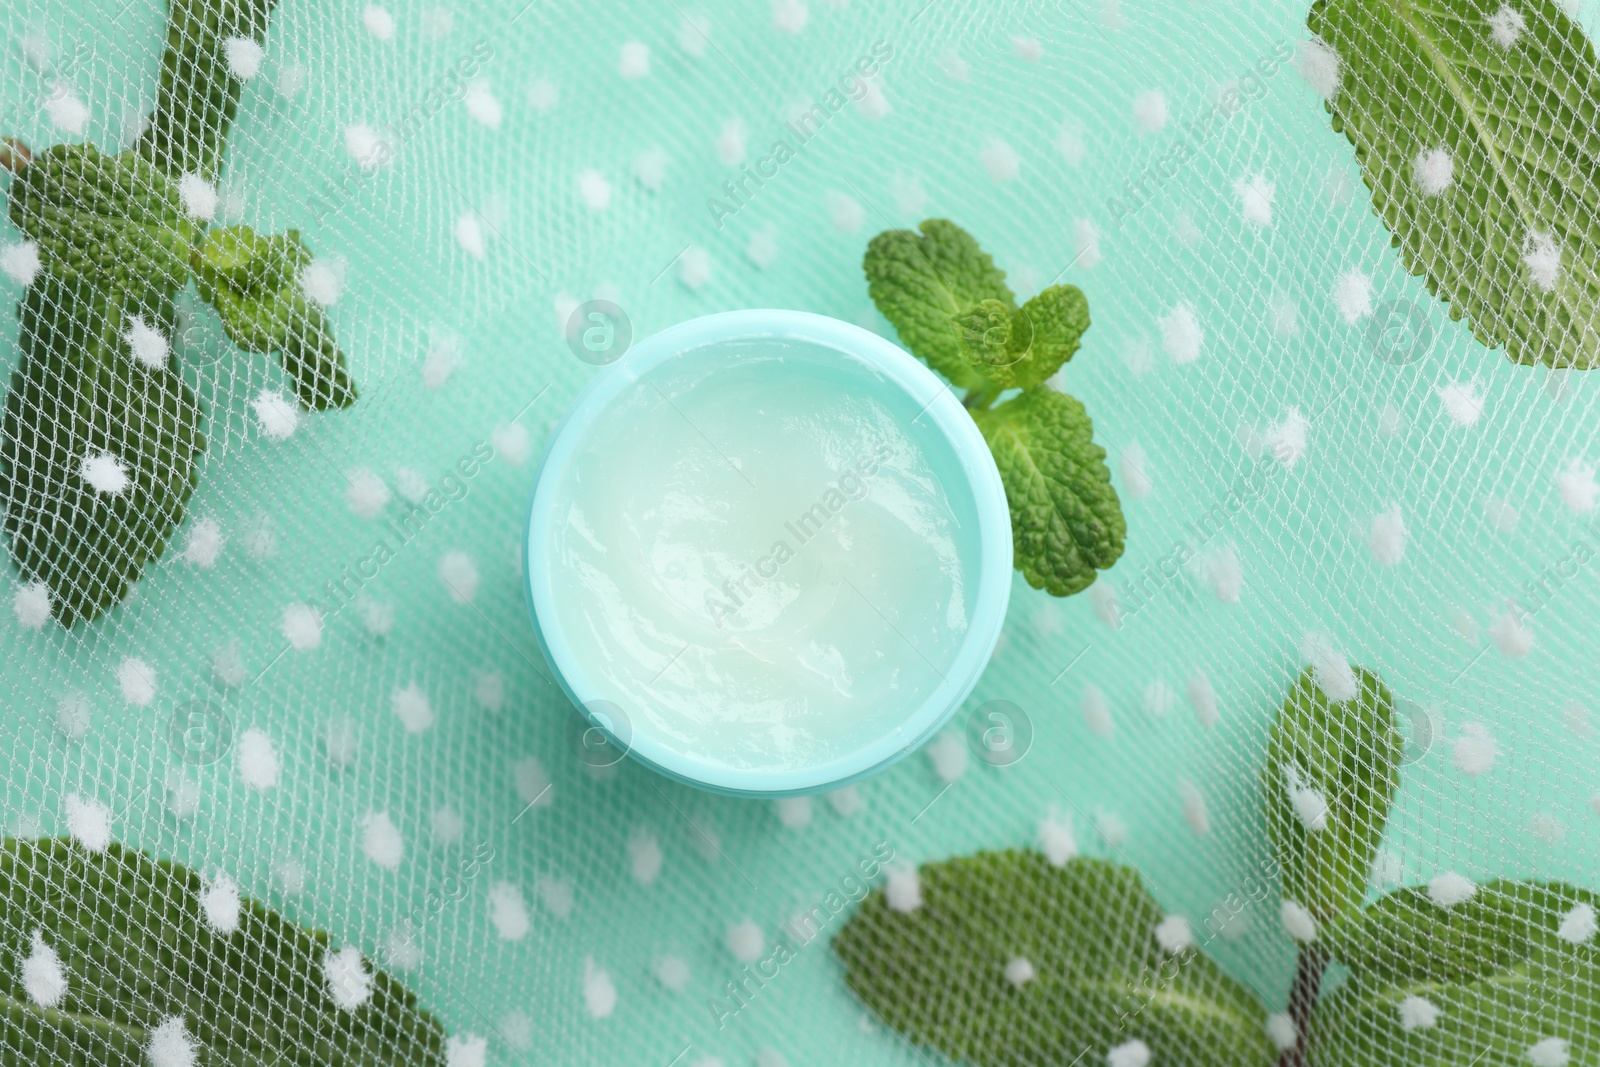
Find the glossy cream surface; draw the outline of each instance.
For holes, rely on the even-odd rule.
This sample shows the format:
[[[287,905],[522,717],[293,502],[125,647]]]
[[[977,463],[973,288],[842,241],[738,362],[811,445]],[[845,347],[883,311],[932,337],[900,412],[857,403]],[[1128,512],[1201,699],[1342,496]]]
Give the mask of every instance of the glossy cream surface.
[[[937,688],[968,629],[977,563],[975,507],[951,447],[913,400],[852,356],[814,344],[765,340],[718,344],[679,355],[630,382],[578,440],[559,493],[548,559],[560,629],[587,678],[629,717],[635,737],[644,731],[701,760],[743,769],[786,768],[828,760],[893,731]]]

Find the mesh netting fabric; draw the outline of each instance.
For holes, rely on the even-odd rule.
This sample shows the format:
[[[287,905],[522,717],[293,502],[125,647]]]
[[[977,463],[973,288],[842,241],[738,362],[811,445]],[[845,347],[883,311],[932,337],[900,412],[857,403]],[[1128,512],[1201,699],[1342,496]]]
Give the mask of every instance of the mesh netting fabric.
[[[245,82],[215,181],[215,224],[301,234],[358,397],[348,406],[286,416],[270,399],[295,395],[278,355],[242,351],[192,285],[152,305],[195,405],[135,468],[153,476],[198,433],[193,493],[167,546],[114,608],[70,627],[45,619],[8,538],[0,688],[6,834],[67,835],[70,811],[103,804],[119,844],[236,881],[244,894],[392,969],[451,1035],[485,1036],[490,1063],[743,1063],[770,1049],[792,1063],[926,1060],[852,994],[824,930],[733,1016],[717,1010],[752,941],[765,944],[886,849],[905,863],[1036,844],[1045,826],[1069,825],[1082,853],[1136,867],[1164,913],[1204,919],[1262,877],[1261,773],[1269,732],[1306,657],[1347,657],[1393,689],[1409,741],[1380,856],[1387,883],[1422,886],[1442,873],[1600,885],[1589,628],[1600,622],[1591,546],[1600,387],[1580,373],[1516,365],[1472,338],[1392,249],[1350,147],[1293,61],[1308,38],[1303,4],[910,3],[370,5],[283,0],[271,14],[258,73]],[[954,218],[1006,268],[1019,297],[1061,280],[1086,292],[1095,322],[1065,376],[1093,417],[1129,522],[1126,555],[1088,594],[1057,601],[1018,580],[991,668],[937,747],[840,794],[773,803],[721,798],[666,781],[629,762],[598,770],[578,758],[572,712],[538,653],[522,588],[520,542],[538,449],[594,368],[568,346],[568,316],[591,297],[619,304],[638,338],[704,312],[751,307],[805,308],[894,334],[868,300],[860,258],[870,235],[931,217]],[[0,9],[0,131],[40,153],[56,142],[132,147],[157,99],[167,14],[160,5],[84,6],[23,0]],[[1206,951],[1281,1012],[1296,966],[1272,890],[1249,900]],[[876,48],[890,53],[874,81],[733,211],[723,185]],[[965,760],[964,715],[996,698],[1023,708],[1035,732],[1027,757],[1005,768]],[[1421,340],[1403,356],[1341,313],[1350,271]],[[5,929],[0,986],[13,996],[28,931]],[[106,506],[80,486],[51,499],[73,522]],[[1600,1026],[1563,1033],[1579,1063],[1600,1055]],[[19,314],[0,314],[7,371],[21,366]],[[124,440],[123,399],[95,410],[104,442]],[[136,378],[129,403],[178,404]]]

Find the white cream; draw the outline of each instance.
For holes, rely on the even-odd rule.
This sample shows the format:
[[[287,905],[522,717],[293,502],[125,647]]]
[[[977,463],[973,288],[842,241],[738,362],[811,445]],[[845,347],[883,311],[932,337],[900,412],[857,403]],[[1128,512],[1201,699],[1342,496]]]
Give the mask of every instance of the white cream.
[[[701,348],[658,365],[632,384],[587,427],[553,505],[557,520],[547,560],[561,632],[599,694],[625,711],[636,735],[646,732],[699,759],[741,769],[783,769],[819,763],[891,732],[937,688],[968,630],[978,557],[976,509],[952,448],[910,398],[854,358],[820,345],[766,340]]]

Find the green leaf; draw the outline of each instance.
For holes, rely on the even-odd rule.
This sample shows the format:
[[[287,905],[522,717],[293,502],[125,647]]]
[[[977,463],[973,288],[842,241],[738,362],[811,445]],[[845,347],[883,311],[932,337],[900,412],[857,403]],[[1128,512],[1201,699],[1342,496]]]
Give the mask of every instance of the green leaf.
[[[314,410],[348,407],[357,399],[356,389],[322,310],[307,300],[299,285],[299,273],[312,259],[296,231],[265,237],[244,225],[209,232],[193,257],[199,294],[217,311],[227,334],[242,350],[259,353],[278,352],[302,406]]]
[[[325,932],[301,927],[253,900],[242,901],[238,929],[225,937],[210,929],[199,902],[206,883],[196,871],[113,844],[102,854],[90,854],[62,839],[0,841],[0,1042],[8,1063],[149,1067],[145,1051],[152,1030],[171,1015],[182,1016],[187,1033],[200,1045],[199,1063],[209,1065],[286,1064],[338,1067],[443,1067],[445,1035],[435,1019],[417,1006],[416,996],[385,972],[373,973],[370,1000],[348,1012],[331,1000],[323,970],[324,955],[334,946]],[[64,964],[68,985],[63,1001],[45,1009],[31,1000],[21,980],[21,963],[31,954],[36,930]]]
[[[1368,1067],[1377,1063],[1427,1067],[1528,1067],[1530,1047],[1551,1037],[1571,1042],[1572,1063],[1594,1063],[1593,1022],[1600,1017],[1600,962],[1592,929],[1583,930],[1584,908],[1591,923],[1600,895],[1573,886],[1497,880],[1479,886],[1471,899],[1446,909],[1432,902],[1425,886],[1403,889],[1327,927],[1323,940],[1336,959],[1352,971],[1346,981],[1320,1001],[1312,1015],[1308,1044],[1311,1067]],[[1400,1005],[1411,997],[1423,998],[1440,1012],[1433,1025],[1404,1029]],[[1570,940],[1559,933],[1570,916],[1580,921],[1566,929]]]
[[[43,580],[53,593],[53,613],[64,626],[94,618],[123,598],[150,560],[160,557],[171,531],[181,519],[196,482],[196,459],[205,446],[196,399],[171,366],[155,369],[134,362],[122,337],[129,315],[137,313],[170,337],[176,315],[171,296],[153,290],[102,292],[84,282],[42,274],[28,290],[20,309],[21,364],[13,373],[0,436],[0,499],[14,559],[25,581]],[[125,470],[127,486],[117,494],[99,493],[83,476],[85,458],[108,452]]]
[[[1194,948],[1170,957],[1153,936],[1164,915],[1134,869],[1080,856],[1057,868],[1035,852],[989,852],[925,865],[920,869],[921,906],[908,914],[891,910],[882,891],[872,893],[834,941],[852,989],[869,1007],[913,1042],[984,1067],[1102,1064],[1109,1049],[1136,1039],[1150,1046],[1151,1063],[1163,1067],[1246,1067],[1269,1064],[1275,1055],[1264,1030],[1265,1010],[1251,993]],[[1016,989],[1005,977],[1006,964],[1019,956],[1031,962],[1037,977]]]
[[[133,149],[171,177],[193,172],[212,182],[221,172],[222,157],[237,109],[242,83],[230,73],[223,42],[232,37],[244,37],[263,44],[275,0],[169,0],[167,36],[155,113]]]
[[[1392,693],[1374,673],[1355,667],[1353,696],[1336,702],[1325,692],[1312,668],[1303,671],[1287,697],[1270,738],[1264,780],[1267,826],[1281,865],[1284,896],[1308,909],[1320,923],[1361,902],[1372,865],[1398,784],[1403,741],[1395,725]],[[1323,679],[1330,687],[1349,683],[1347,679]]]
[[[863,262],[872,300],[896,330],[903,345],[959,388],[977,387],[984,382],[963,357],[952,319],[957,313],[986,300],[997,300],[1010,309],[1015,302],[1004,275],[970,235],[949,220],[931,219],[920,223],[920,233],[907,230],[884,231],[870,241]]]
[[[1015,310],[1000,300],[986,300],[957,314],[953,319],[964,360],[987,381],[1006,389],[1035,387],[1050,378],[1076,351],[1089,324],[1088,303],[1080,290],[1072,286],[1051,286]]]
[[[1045,387],[1029,390],[994,409],[971,412],[990,447],[1006,490],[1013,529],[1015,565],[1034,588],[1043,588],[1055,596],[1069,596],[1093,584],[1097,571],[1111,567],[1123,552],[1126,524],[1105,462],[1106,452],[1092,441],[1092,423],[1078,400]]]
[[[175,186],[164,174],[130,151],[108,156],[92,145],[59,145],[48,148],[11,181],[8,216],[26,237],[38,242],[42,270],[65,279],[86,281],[99,289],[147,289],[174,293],[187,282],[194,228],[181,211]]]
[[[1448,3],[1407,0],[1316,0],[1307,24],[1341,59],[1342,78],[1329,106],[1334,127],[1350,139],[1380,218],[1391,231],[1407,270],[1426,277],[1430,289],[1449,304],[1452,318],[1468,317],[1474,335],[1487,346],[1504,346],[1512,362],[1590,368],[1600,356],[1594,337],[1599,324],[1600,268],[1592,252],[1600,241],[1596,160],[1600,158],[1600,71],[1591,42],[1556,0],[1523,0],[1507,9],[1501,0],[1458,0]],[[1418,156],[1439,149],[1450,155],[1453,183],[1436,195],[1425,195],[1416,175]],[[1542,244],[1559,256],[1559,276],[1542,278],[1525,257]],[[1522,30],[1508,48],[1496,43],[1491,21],[1508,9]]]

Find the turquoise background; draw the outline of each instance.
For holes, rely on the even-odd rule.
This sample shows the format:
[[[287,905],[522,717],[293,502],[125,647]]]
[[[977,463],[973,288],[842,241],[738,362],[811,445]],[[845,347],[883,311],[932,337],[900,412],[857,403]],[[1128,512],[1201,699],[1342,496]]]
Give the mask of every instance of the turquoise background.
[[[284,1],[273,22],[263,74],[247,87],[224,178],[246,221],[270,230],[299,225],[311,248],[348,265],[335,325],[362,392],[350,411],[309,417],[287,442],[263,439],[246,402],[282,372],[219,341],[203,308],[181,354],[206,409],[210,446],[189,515],[216,517],[230,539],[214,569],[198,569],[170,552],[128,602],[92,626],[32,631],[0,619],[0,735],[10,753],[2,800],[11,832],[58,832],[68,791],[112,805],[117,840],[239,879],[249,894],[375,954],[394,925],[437,892],[479,841],[496,857],[419,929],[420,963],[405,976],[451,1032],[488,1035],[491,1063],[745,1063],[765,1047],[795,1063],[918,1061],[845,990],[837,962],[818,940],[722,1030],[705,1004],[740,968],[723,943],[729,926],[751,918],[767,931],[818,900],[882,840],[908,861],[1029,843],[1052,806],[1072,819],[1082,851],[1138,864],[1162,905],[1196,923],[1245,883],[1266,849],[1256,805],[1263,740],[1309,631],[1319,632],[1430,716],[1386,837],[1408,883],[1439,873],[1558,877],[1597,885],[1596,738],[1568,705],[1592,700],[1599,601],[1593,564],[1570,568],[1529,621],[1535,642],[1525,659],[1507,659],[1486,636],[1493,617],[1591,529],[1561,504],[1555,477],[1569,460],[1599,463],[1600,380],[1515,367],[1480,346],[1398,265],[1343,139],[1293,67],[1281,65],[1135,212],[1121,220],[1108,202],[1207,119],[1217,92],[1305,32],[1299,3],[813,3],[800,33],[781,32],[770,4],[457,5],[448,34],[427,4],[391,3],[398,35],[385,44],[362,28],[360,4]],[[892,333],[871,307],[859,262],[871,234],[942,214],[974,233],[1025,297],[1060,276],[1088,294],[1095,323],[1063,377],[1107,446],[1129,524],[1127,551],[1107,580],[1124,598],[1252,464],[1240,438],[1298,408],[1312,420],[1306,455],[1234,509],[1206,547],[1232,546],[1244,574],[1239,604],[1221,604],[1190,570],[1162,580],[1153,603],[1110,629],[1086,595],[1058,602],[1017,582],[1003,644],[968,707],[1003,697],[1027,710],[1037,736],[1014,767],[971,766],[948,790],[922,755],[861,786],[854,815],[816,799],[808,826],[786,828],[772,804],[702,795],[628,764],[594,774],[573,756],[565,703],[542,678],[518,574],[518,537],[539,446],[592,369],[568,351],[561,326],[573,302],[601,295],[626,308],[638,337],[707,311],[764,306],[809,309]],[[38,104],[59,79],[90,105],[89,140],[117,144],[127,111],[153,103],[161,9],[7,4],[0,102],[11,131],[39,147],[61,138]],[[378,526],[346,506],[347,472],[410,467],[434,483],[481,439],[500,453],[363,592],[393,610],[393,630],[377,638],[351,610],[327,620],[320,648],[286,652],[281,616],[367,554]],[[720,230],[705,204],[736,171],[717,156],[724,125],[740,120],[754,160],[796,106],[819,97],[878,40],[895,49],[877,82],[891,110],[877,119],[850,104]],[[309,202],[350,170],[344,127],[396,123],[480,40],[494,49],[481,71],[504,112],[492,130],[452,100],[318,223]],[[248,789],[228,757],[190,773],[202,799],[191,819],[166,807],[168,776],[184,769],[168,737],[174,709],[199,698],[274,739],[283,768],[275,789]],[[1424,358],[1403,367],[1380,361],[1329,298],[1337,274],[1355,267],[1372,275],[1375,300],[1414,300],[1437,336]],[[1281,1006],[1292,957],[1269,900],[1215,950],[1223,965]],[[1179,367],[1162,354],[1156,320],[1182,299],[1206,330],[1200,360]],[[404,862],[389,872],[362,855],[360,819],[386,810],[405,837]],[[1376,567],[1365,544],[1372,517],[1399,502],[1409,541],[1398,567]],[[525,895],[533,929],[510,943],[489,922],[488,887],[504,880]],[[1469,723],[1487,726],[1499,749],[1492,771],[1469,779],[1451,761],[1452,742]],[[1474,427],[1452,426],[1434,389],[1476,378],[1487,403]],[[159,696],[143,709],[121,699],[114,670],[129,655],[157,668]],[[470,606],[454,603],[437,572],[447,550],[471,554],[482,580]],[[1258,171],[1276,186],[1272,226],[1245,223],[1233,184]],[[394,691],[414,683],[431,698],[436,724],[408,735],[391,711]],[[582,972],[591,956],[616,984],[616,1011],[597,1020],[585,1009]],[[1182,693],[1193,670],[1205,669],[1219,698],[1221,723],[1203,729]],[[1139,133],[1131,101],[1149,88],[1163,92],[1171,118],[1160,132]],[[93,704],[87,736],[67,739],[53,709],[71,691]],[[689,961],[690,986],[673,994],[650,977],[651,961],[668,952]],[[1079,711],[1088,685],[1109,698],[1114,735],[1091,735]],[[488,218],[486,255],[475,260],[451,236],[466,211]],[[341,769],[325,756],[324,729],[354,723],[356,755]],[[553,786],[530,811],[513,769],[532,757]],[[242,687],[219,685],[211,656],[233,642],[249,675]],[[1142,448],[1153,492],[1133,500],[1119,458]],[[424,382],[428,351],[454,345],[459,366],[438,389]],[[1183,782],[1205,797],[1210,830],[1198,836],[1180,815]],[[435,842],[429,815],[447,805],[465,820],[460,844]],[[649,45],[649,75],[623,79],[618,52],[627,40]],[[629,841],[658,842],[660,874],[635,878]],[[574,905],[564,918],[541,901],[540,879],[570,882]],[[609,180],[610,206],[594,211],[578,192],[586,169]],[[652,191],[632,175],[637,156],[664,152],[664,181]],[[681,279],[684,247],[704,250],[710,278],[695,289]],[[704,20],[711,48],[685,49],[679,10]],[[1077,259],[1076,221],[1098,227],[1101,260]],[[1508,500],[1521,520],[1502,533],[1484,515],[1489,497]],[[25,37],[51,43],[55,65],[41,72],[23,54]],[[287,65],[305,68],[305,89],[286,99],[273,85]],[[1271,329],[1274,298],[1298,309],[1292,336]],[[1014,178],[991,176],[995,141],[1016,154]],[[512,1011],[532,1022],[533,1050],[516,1050]],[[277,543],[270,557],[246,550],[264,520]],[[1177,694],[1163,717],[1145,697],[1154,682]],[[503,680],[504,706],[478,699],[486,674]],[[14,315],[3,316],[5,364],[16,360]],[[758,234],[777,250],[760,266],[746,252]],[[291,860],[306,871],[297,893],[280,874]]]

